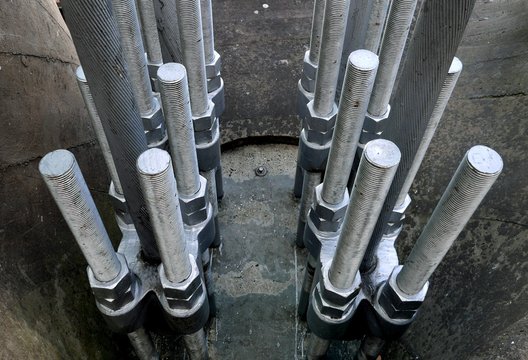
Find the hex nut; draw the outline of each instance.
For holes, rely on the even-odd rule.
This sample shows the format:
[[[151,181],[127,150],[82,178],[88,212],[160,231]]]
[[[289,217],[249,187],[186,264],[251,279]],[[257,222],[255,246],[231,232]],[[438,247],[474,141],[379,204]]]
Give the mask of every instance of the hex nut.
[[[388,222],[394,223],[399,222],[401,223],[405,217],[405,213],[407,209],[411,202],[411,197],[407,194],[403,203],[399,205],[396,206],[391,213]]]
[[[207,109],[205,113],[197,117],[193,116],[193,128],[195,132],[204,131],[210,129],[213,125],[216,118],[215,113],[215,104],[210,100],[208,100],[208,105]]]
[[[322,192],[323,184],[319,184],[314,190],[314,201],[313,205],[316,214],[321,218],[328,221],[338,221],[343,219],[346,213],[347,208],[349,203],[349,195],[348,191],[345,191],[342,201],[338,204],[333,205],[326,202],[322,197]]]
[[[381,132],[377,133],[374,133],[366,132],[364,129],[361,133],[359,141],[359,143],[365,145],[369,142],[373,140],[380,139],[382,134]]]
[[[211,78],[208,78],[207,81],[207,91],[208,93],[212,92],[216,90],[221,86],[222,80],[221,76],[219,75],[216,76]]]
[[[150,114],[142,116],[143,126],[145,131],[156,130],[162,124],[164,119],[161,107],[161,104],[158,98],[154,95],[154,102],[155,106],[153,110]]]
[[[361,278],[358,271],[354,283],[349,289],[338,289],[332,285],[329,279],[329,270],[331,261],[323,261],[321,269],[321,277],[319,281],[320,285],[321,297],[333,304],[341,306],[346,306],[351,304],[358,295],[360,290]]]
[[[312,101],[314,96],[313,92],[310,92],[305,89],[302,84],[302,80],[299,80],[298,83],[297,107],[297,113],[300,119],[302,119],[306,118],[309,114],[307,107],[308,102]]]
[[[185,224],[191,226],[202,222],[207,219],[207,208],[209,201],[207,191],[207,181],[204,177],[200,176],[200,188],[196,194],[191,197],[187,198],[181,195],[179,196],[180,208],[181,206],[182,219]]]
[[[121,264],[121,268],[120,272],[116,278],[107,282],[102,282],[96,279],[89,265],[87,271],[90,285],[93,293],[98,303],[114,311],[118,310],[134,300],[135,296],[135,288],[137,285],[136,278],[129,269],[126,259],[122,254],[116,253],[117,256]]]
[[[157,75],[158,69],[164,64],[162,63],[151,63],[147,61],[147,65],[149,76],[152,79],[157,79]]]
[[[315,101],[311,100],[307,105],[308,112],[308,116],[304,120],[303,124],[305,129],[310,130],[318,131],[324,133],[326,133],[333,130],[335,125],[337,114],[337,107],[335,103],[334,103],[332,111],[330,114],[323,116],[316,114],[313,107]]]
[[[326,143],[322,145],[314,143],[308,141],[306,134],[306,130],[302,129],[300,135],[299,149],[300,156],[299,160],[299,164],[304,170],[313,171],[323,171],[325,170],[329,152],[331,144],[331,142]]]
[[[309,142],[321,145],[331,142],[333,135],[333,129],[330,130],[326,132],[319,132],[321,131],[306,129],[305,127],[306,133],[306,137]]]
[[[310,222],[314,225],[316,229],[322,232],[338,232],[343,222],[342,220],[334,221],[328,221],[324,219],[319,217],[312,206],[309,211],[308,218]]]
[[[309,54],[309,50],[305,52],[303,62],[303,68],[302,72],[304,76],[315,81],[317,73],[318,66],[310,61]]]
[[[210,143],[218,137],[219,129],[218,118],[215,117],[212,125],[210,129],[199,131],[195,131],[194,134],[195,140],[195,144],[205,144]]]
[[[221,60],[221,56],[215,50],[214,53],[214,58],[212,62],[208,64],[206,64],[206,76],[208,79],[217,76],[219,76],[221,72],[221,67],[222,63]]]
[[[215,109],[215,114],[218,119],[221,116],[225,110],[225,105],[224,82],[222,78],[222,77],[219,77],[220,81],[220,85],[218,89],[209,91],[208,94],[208,98],[214,103]]]
[[[312,295],[313,304],[322,315],[327,316],[333,319],[341,319],[346,316],[348,311],[353,307],[355,301],[351,301],[345,305],[340,305],[334,304],[329,301],[322,296],[321,289],[321,283],[319,282],[314,288]]]
[[[387,110],[383,115],[379,116],[375,116],[368,113],[366,114],[363,125],[363,131],[371,133],[380,133],[384,131],[386,127],[387,121],[391,109],[389,104]]]
[[[115,187],[113,181],[110,183],[109,194],[110,200],[113,206],[115,211],[118,212],[124,213],[128,212],[128,209],[126,201],[123,195],[117,193],[115,189]]]
[[[153,147],[157,147],[159,143],[161,143],[167,136],[165,127],[164,123],[161,123],[157,128],[150,130],[146,130],[145,133],[146,138],[149,148]]]
[[[203,287],[202,278],[194,256],[189,254],[191,265],[191,272],[188,278],[182,282],[178,283],[171,283],[166,277],[163,266],[161,263],[158,269],[161,285],[166,299],[171,309],[184,309],[189,310],[193,308],[196,302],[201,296],[203,293]]]

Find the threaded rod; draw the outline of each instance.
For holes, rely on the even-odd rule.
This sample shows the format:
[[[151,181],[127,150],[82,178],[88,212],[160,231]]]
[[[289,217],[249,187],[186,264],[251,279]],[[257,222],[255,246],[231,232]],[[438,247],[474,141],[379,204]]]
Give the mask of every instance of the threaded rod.
[[[321,45],[321,39],[323,23],[325,7],[326,0],[315,0],[314,3],[311,32],[310,43],[309,55],[309,59],[311,63],[317,66],[319,61],[319,57]]]
[[[214,51],[214,32],[213,21],[212,0],[200,0],[201,14],[202,23],[203,39],[204,49],[205,63],[209,63],[213,62],[215,56]]]
[[[103,282],[113,280],[120,273],[121,264],[116,254],[88,188],[73,154],[66,150],[56,150],[43,157],[39,164],[39,170],[52,196],[56,202],[61,212],[76,240],[96,279]]]
[[[404,292],[411,295],[418,293],[423,287],[484,198],[502,171],[503,163],[500,155],[488,147],[478,145],[473,147],[467,152],[425,227],[404,264],[396,279],[397,286]]]
[[[132,332],[127,334],[137,356],[141,360],[158,360],[159,356],[155,348],[152,340],[149,333],[142,327]]]
[[[191,274],[191,266],[187,249],[183,221],[181,215],[177,189],[170,156],[166,151],[154,148],[140,155],[137,162],[137,168],[140,175],[141,186],[144,193],[146,203],[153,226],[155,236],[166,276],[169,281],[176,283],[184,281]]]
[[[380,44],[390,5],[391,0],[374,0],[372,3],[372,7],[368,21],[366,35],[364,43],[364,48],[373,52],[377,54],[379,53]]]
[[[361,134],[363,123],[374,81],[378,64],[378,57],[372,52],[365,50],[358,50],[351,53],[349,57],[335,126],[322,189],[322,199],[330,204],[339,204],[343,199],[354,158],[354,154]]]
[[[155,14],[155,10],[153,0],[137,0],[138,9],[143,33],[144,43],[148,61],[152,64],[162,64],[163,60],[157,26],[157,22]]]
[[[329,280],[336,288],[347,289],[352,286],[357,272],[359,268],[387,194],[397,169],[401,156],[400,152],[395,144],[383,139],[377,139],[368,143],[364,149],[350,198],[350,202],[345,216],[332,263],[329,270]]]
[[[184,65],[173,63],[169,63],[161,66],[158,71],[158,81],[164,112],[166,125],[168,134],[173,167],[175,169],[176,181],[179,193],[184,197],[190,197],[200,190],[200,182],[193,127],[188,88],[187,74]]]

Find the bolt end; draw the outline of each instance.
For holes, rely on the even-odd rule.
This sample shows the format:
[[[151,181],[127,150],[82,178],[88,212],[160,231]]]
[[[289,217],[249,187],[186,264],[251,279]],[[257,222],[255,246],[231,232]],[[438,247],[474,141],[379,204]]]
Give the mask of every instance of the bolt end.
[[[154,176],[159,174],[165,171],[170,167],[171,163],[171,159],[169,153],[163,150],[157,148],[153,148],[144,152],[138,157],[137,164],[137,168],[140,173],[144,175],[150,176]]]
[[[360,70],[369,71],[375,70],[379,64],[379,60],[378,56],[374,53],[368,50],[361,49],[353,52],[349,55],[348,61],[350,65]]]
[[[185,67],[181,64],[177,63],[168,63],[159,67],[157,74],[159,81],[166,83],[178,83],[182,81],[186,76],[186,71]]]
[[[400,161],[401,157],[400,151],[396,145],[392,142],[388,140],[382,139],[377,139],[369,142],[366,146],[364,150],[364,154],[367,161],[371,164],[377,167],[382,168],[391,168],[398,165]]]
[[[502,172],[503,166],[503,161],[500,155],[494,150],[488,147],[481,145],[476,145],[470,149],[467,153],[467,162],[471,168],[477,172],[482,175],[486,175],[492,177],[496,176]]]
[[[455,57],[454,57],[449,69],[448,73],[450,74],[454,74],[459,73],[462,71],[463,67],[463,65],[459,58]]]
[[[87,82],[85,74],[83,69],[82,66],[78,66],[75,72],[77,80],[81,82]]]
[[[71,170],[75,165],[76,161],[74,155],[67,150],[60,149],[49,153],[43,157],[39,164],[39,170],[41,174],[47,178],[52,178],[59,177],[71,171]]]

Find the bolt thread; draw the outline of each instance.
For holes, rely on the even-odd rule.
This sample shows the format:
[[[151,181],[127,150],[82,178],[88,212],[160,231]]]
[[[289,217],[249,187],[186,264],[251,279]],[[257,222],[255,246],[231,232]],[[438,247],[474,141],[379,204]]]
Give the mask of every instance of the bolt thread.
[[[39,170],[47,186],[76,240],[96,279],[103,282],[112,280],[117,277],[121,270],[121,266],[88,188],[73,154],[66,150],[57,150],[47,154],[39,163]]]
[[[357,50],[350,54],[345,75],[333,137],[322,188],[322,199],[330,204],[338,204],[343,200],[353,163],[355,151],[360,137],[366,112],[378,65],[378,57],[372,52],[365,50]]]
[[[207,190],[208,198],[213,208],[213,215],[215,218],[218,214],[218,202],[217,198],[216,179],[216,172],[217,168],[210,170],[201,172],[201,174],[207,181]]]
[[[434,107],[430,118],[412,164],[406,177],[396,203],[398,205],[403,204],[422,162],[446,107],[462,70],[462,64],[460,60],[455,57],[451,65],[448,73],[445,79]]]
[[[215,57],[214,50],[214,30],[213,21],[212,0],[200,0],[201,10],[203,38],[204,49],[205,63],[208,64],[213,62]]]
[[[190,360],[208,360],[208,354],[207,343],[204,330],[201,329],[196,332],[192,334],[184,335],[182,336],[184,344],[189,356]]]
[[[115,190],[118,195],[123,195],[123,190],[121,184],[108,142],[100,119],[88,84],[81,65],[79,66],[76,71],[77,82],[90,117],[91,122],[103,156],[104,160],[109,171],[110,177],[114,185]]]
[[[147,55],[148,62],[152,64],[162,64],[163,62],[162,54],[158,32],[154,4],[152,0],[137,0],[138,9],[140,17],[143,34],[145,48]]]
[[[401,156],[400,151],[394,143],[383,139],[377,139],[368,143],[364,149],[350,197],[350,202],[345,216],[335,252],[329,271],[329,280],[336,288],[347,289],[352,286],[384,202],[397,169]]]
[[[141,327],[141,328],[127,334],[132,345],[139,360],[156,360],[160,358],[156,351],[152,340],[150,336],[145,329]]]
[[[386,26],[380,51],[380,65],[369,104],[368,109],[369,114],[376,116],[381,116],[386,113],[398,71],[416,5],[417,0],[394,0],[391,7]]]
[[[137,168],[148,211],[152,222],[154,233],[167,279],[172,282],[177,283],[184,281],[190,275],[191,267],[186,245],[186,240],[176,184],[171,163],[170,155],[164,150],[154,148],[146,151],[138,157]]]
[[[390,5],[390,0],[373,0],[372,7],[368,21],[366,34],[364,44],[364,48],[378,54],[379,49],[384,27],[387,17]]]
[[[166,126],[168,134],[173,167],[174,167],[178,192],[184,197],[190,197],[200,190],[200,182],[197,157],[195,149],[195,142],[189,96],[188,87],[187,74],[184,65],[173,63],[169,63],[161,66],[158,71],[158,82],[164,113]]]
[[[200,9],[200,0],[176,0],[176,6],[180,36],[182,56],[183,56],[183,64],[186,68],[188,72],[189,90],[190,94],[191,106],[193,116],[199,116],[204,114],[208,108],[207,85],[206,78],[201,16]]]
[[[500,155],[488,147],[478,145],[473,147],[467,152],[421,234],[396,279],[397,286],[404,292],[411,295],[418,293],[423,287],[460,233],[502,171],[503,163]]]
[[[127,65],[127,69],[138,106],[140,112],[142,116],[150,115],[155,109],[155,102],[151,87],[142,39],[140,31],[138,18],[135,5],[134,0],[112,0],[112,6],[119,30],[123,54]]]
[[[127,206],[140,240],[144,256],[149,259],[155,260],[159,258],[142,195],[136,170],[136,161],[139,155],[148,148],[142,121],[127,72],[121,49],[118,29],[109,4],[107,0],[64,1],[65,18],[86,76],[102,124],[105,132],[127,202]]]
[[[315,0],[314,3],[311,32],[310,43],[309,55],[309,59],[311,63],[317,66],[319,61],[319,57],[321,45],[321,38],[323,23],[325,7],[326,0]]]
[[[339,72],[340,62],[342,54],[347,20],[350,4],[350,0],[327,0],[324,13],[323,29],[322,29],[320,50],[314,95],[314,112],[319,115],[326,116],[332,112],[335,101],[336,88]]]

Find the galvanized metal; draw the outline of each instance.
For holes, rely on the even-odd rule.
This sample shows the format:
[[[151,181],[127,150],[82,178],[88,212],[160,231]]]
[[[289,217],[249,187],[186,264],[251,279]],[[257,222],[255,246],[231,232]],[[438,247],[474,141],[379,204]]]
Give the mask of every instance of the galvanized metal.
[[[121,265],[88,188],[73,154],[66,150],[56,150],[44,156],[39,164],[39,170],[47,186],[76,240],[96,279],[102,282],[106,282],[115,279],[121,271]]]
[[[364,43],[364,49],[369,50],[377,54],[379,53],[380,45],[391,2],[391,0],[374,0],[372,3],[372,7],[369,18],[367,28],[366,35]]]
[[[326,0],[319,58],[317,75],[316,79],[314,95],[314,110],[316,114],[323,116],[330,114],[334,108],[336,89],[345,33],[347,18],[350,4],[350,0]]]
[[[400,152],[395,144],[387,140],[379,139],[368,143],[363,152],[355,181],[350,196],[350,201],[341,230],[334,256],[329,271],[329,280],[334,287],[341,289],[348,289],[353,285],[366,249],[394,176],[401,157]]]
[[[153,0],[137,0],[137,7],[139,12],[144,42],[144,46],[146,51],[148,64],[163,64],[162,54],[158,32],[157,23],[155,12],[154,4]]]
[[[200,328],[200,330],[192,334],[185,335],[182,337],[186,349],[190,359],[193,360],[206,360],[210,357],[208,357],[207,343],[204,330]]]
[[[362,129],[364,120],[378,65],[378,57],[372,52],[365,50],[357,50],[350,54],[342,92],[333,137],[322,188],[322,199],[330,204],[338,204],[343,200],[352,167],[355,152]]]
[[[205,63],[211,63],[214,59],[215,56],[214,51],[214,32],[213,21],[212,0],[200,0],[201,15],[203,36],[204,53],[205,57]]]
[[[463,67],[462,63],[459,59],[455,57],[452,62],[447,75],[442,86],[441,90],[426,128],[424,134],[406,178],[404,182],[396,203],[398,205],[403,204],[418,171],[439,123],[456,84]]]
[[[207,191],[208,195],[207,197],[211,203],[213,208],[213,215],[215,218],[218,214],[218,204],[216,184],[216,173],[217,169],[216,168],[211,170],[201,172],[202,176],[207,180]]]
[[[311,63],[317,66],[319,61],[319,57],[321,45],[321,39],[325,7],[326,0],[315,0],[314,3],[311,32],[310,41],[309,55],[309,59]]]
[[[423,287],[473,214],[502,171],[503,163],[500,155],[488,147],[478,145],[471,148],[466,154],[421,234],[396,279],[399,289],[405,293],[411,295],[418,293]]]
[[[139,360],[158,360],[159,356],[155,348],[150,336],[144,328],[140,328],[136,330],[127,334],[130,341]]]
[[[77,82],[90,117],[91,122],[107,168],[115,190],[118,195],[123,195],[123,190],[121,184],[108,142],[100,119],[88,84],[83,70],[81,65],[76,70],[76,74]]]
[[[302,193],[300,204],[300,210],[298,222],[297,232],[296,245],[300,247],[304,247],[303,239],[304,235],[304,229],[309,211],[311,206],[313,202],[314,195],[314,191],[315,187],[321,183],[322,174],[320,172],[304,171]]]
[[[178,192],[185,197],[189,197],[195,194],[200,188],[200,183],[197,157],[195,149],[195,143],[186,69],[183,65],[174,63],[169,63],[161,66],[158,71],[158,82],[164,111],[165,119],[169,140],[172,163],[175,173]]]
[[[330,345],[330,340],[323,339],[319,337],[313,333],[311,333],[309,339],[309,345],[307,357],[308,360],[312,360],[323,359],[327,352]]]
[[[136,167],[136,161],[139,155],[148,148],[142,121],[135,98],[133,89],[127,73],[127,67],[123,58],[118,29],[108,0],[68,0],[63,3],[65,18],[87,79],[97,111],[105,132],[121,183],[129,212],[139,235],[144,256],[149,259],[158,259],[159,257],[140,187]]]
[[[383,37],[380,53],[380,63],[377,76],[372,93],[368,108],[368,113],[376,117],[381,116],[387,112],[388,107],[404,49],[416,6],[418,0],[394,0],[391,7],[388,17],[387,24]]]
[[[137,169],[140,176],[141,185],[145,198],[146,205],[150,215],[165,274],[168,280],[173,283],[179,283],[188,278],[191,272],[191,267],[182,217],[181,216],[178,194],[170,156],[166,151],[154,148],[148,150],[139,156],[137,163]]]

